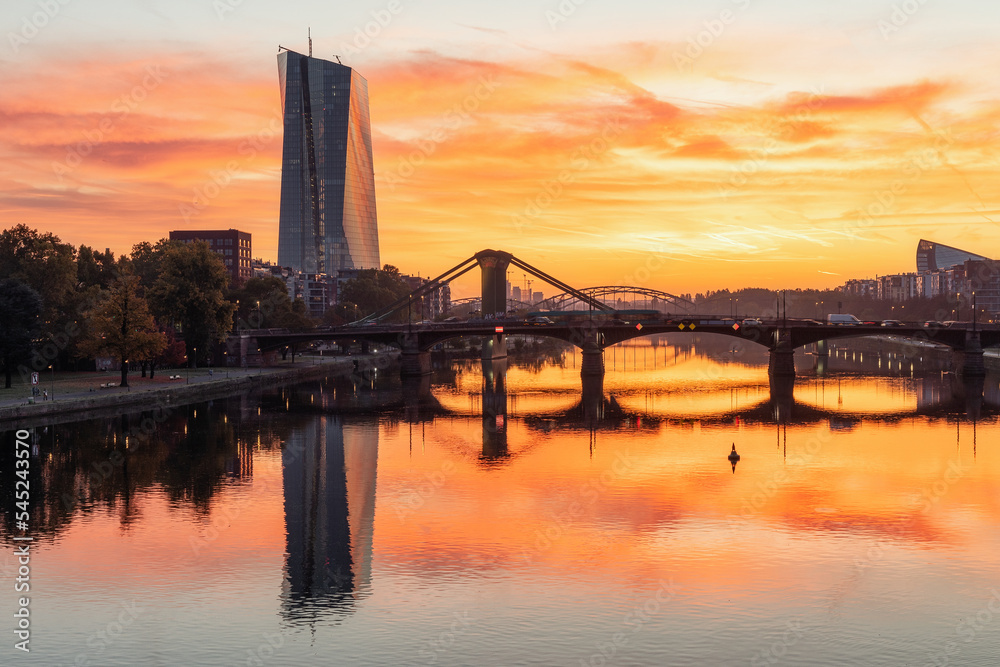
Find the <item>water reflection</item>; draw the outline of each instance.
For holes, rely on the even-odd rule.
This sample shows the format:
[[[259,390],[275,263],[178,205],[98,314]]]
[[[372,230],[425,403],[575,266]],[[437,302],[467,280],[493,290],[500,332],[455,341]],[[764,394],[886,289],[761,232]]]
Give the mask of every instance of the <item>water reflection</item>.
[[[201,405],[34,430],[32,509],[45,585],[31,604],[48,616],[43,664],[73,664],[83,639],[115,618],[120,600],[134,597],[151,613],[89,664],[257,664],[245,650],[277,636],[272,664],[315,664],[318,652],[335,652],[343,664],[585,664],[619,630],[628,613],[654,599],[661,607],[614,657],[621,664],[719,664],[747,663],[782,633],[789,618],[800,618],[810,633],[788,651],[788,664],[923,664],[924,644],[941,645],[954,635],[954,619],[978,613],[997,566],[1000,458],[977,440],[996,440],[998,377],[991,375],[979,386],[930,368],[900,374],[896,364],[882,374],[841,365],[819,376],[805,370],[795,384],[768,382],[765,362],[730,349],[709,352],[696,341],[683,348],[622,349],[609,375],[582,382],[571,351],[552,363],[438,361],[434,376],[402,384],[393,372],[365,371]],[[999,643],[985,632],[961,654],[972,664],[990,664]],[[2,528],[10,536],[15,504],[5,483]],[[10,480],[13,446],[0,451],[0,473]],[[881,636],[905,633],[888,654]],[[670,598],[653,597],[663,582],[672,582]],[[719,652],[718,626],[733,639]],[[726,459],[734,444],[742,459],[735,466]]]
[[[507,437],[507,393],[506,388],[507,358],[486,360],[482,361],[482,427],[483,437],[482,460],[487,463],[493,463],[509,457]]]
[[[370,588],[378,444],[378,430],[369,424],[346,425],[336,417],[320,416],[293,430],[282,448],[282,472],[286,543],[286,562],[282,601],[283,615],[291,622],[316,620],[325,612],[348,612]]]

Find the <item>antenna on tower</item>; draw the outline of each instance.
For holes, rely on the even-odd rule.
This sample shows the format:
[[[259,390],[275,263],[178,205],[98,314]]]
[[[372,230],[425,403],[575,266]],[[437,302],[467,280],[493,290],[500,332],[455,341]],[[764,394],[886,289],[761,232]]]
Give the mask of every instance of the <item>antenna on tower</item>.
[[[309,57],[312,57],[313,53],[312,41],[311,36],[311,26],[308,30]]]

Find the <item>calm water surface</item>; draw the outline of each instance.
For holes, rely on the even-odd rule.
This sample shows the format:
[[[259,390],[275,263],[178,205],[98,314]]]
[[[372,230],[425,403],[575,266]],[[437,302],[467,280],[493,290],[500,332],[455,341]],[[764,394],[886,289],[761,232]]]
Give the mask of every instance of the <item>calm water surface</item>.
[[[604,382],[582,384],[574,352],[533,360],[440,362],[430,381],[402,384],[393,370],[298,384],[278,391],[147,413],[35,429],[32,468],[31,654],[13,650],[14,559],[13,431],[2,434],[3,525],[2,664],[79,665],[1000,665],[1000,386],[989,376],[980,397],[943,370],[948,364],[914,353],[834,351],[828,359],[802,356],[796,387],[769,387],[765,353],[684,339],[608,349]],[[734,442],[742,458],[733,470],[726,458]]]

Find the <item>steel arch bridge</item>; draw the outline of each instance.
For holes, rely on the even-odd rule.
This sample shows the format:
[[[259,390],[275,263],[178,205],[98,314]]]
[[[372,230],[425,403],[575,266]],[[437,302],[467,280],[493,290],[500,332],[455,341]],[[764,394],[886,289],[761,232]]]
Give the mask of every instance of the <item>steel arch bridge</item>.
[[[696,307],[693,302],[677,295],[658,290],[632,286],[597,286],[578,289],[576,293],[564,292],[544,300],[533,306],[537,310],[574,310],[576,306],[582,305],[586,307],[588,304],[580,298],[578,293],[582,293],[594,300],[606,303],[609,296],[612,300],[611,308],[618,309],[619,296],[632,297],[632,304],[636,303],[636,297],[642,297],[647,306],[655,310],[662,310],[659,306],[668,305],[684,312],[691,312]],[[630,300],[626,299],[622,299],[624,305]]]
[[[482,298],[478,296],[459,299],[451,300],[447,312],[454,310],[457,306],[470,305],[475,305],[477,309],[481,308],[482,302]],[[511,298],[507,298],[506,303],[507,307],[507,311],[513,311],[531,309],[535,307],[533,304]]]

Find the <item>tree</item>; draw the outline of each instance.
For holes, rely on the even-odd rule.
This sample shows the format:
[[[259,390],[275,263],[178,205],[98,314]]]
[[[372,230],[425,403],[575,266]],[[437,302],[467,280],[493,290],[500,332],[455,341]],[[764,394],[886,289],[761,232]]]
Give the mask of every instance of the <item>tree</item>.
[[[118,267],[113,253],[109,249],[102,253],[98,252],[86,245],[81,245],[77,251],[77,283],[80,289],[93,286],[97,286],[103,289],[108,289],[114,280],[118,272]]]
[[[0,279],[0,349],[0,354],[5,376],[5,388],[11,388],[13,371],[19,359],[26,361],[31,352],[33,343],[39,332],[39,319],[42,312],[42,299],[36,291],[18,279],[12,278]]]
[[[346,282],[341,289],[336,312],[338,316],[348,321],[359,319],[377,311],[389,305],[410,293],[411,289],[401,277],[396,267],[387,264],[381,269],[369,269],[360,271],[357,277]],[[406,314],[404,310],[391,319],[405,322]],[[419,303],[414,305],[419,309]]]
[[[190,243],[169,243],[164,248],[158,276],[147,294],[164,324],[171,320],[183,336],[191,366],[197,366],[198,357],[207,358],[212,342],[225,340],[231,328],[235,305],[225,298],[229,282],[229,273],[222,260],[203,240]]]
[[[41,337],[55,344],[55,348],[47,347],[53,354],[46,353],[41,361],[47,366],[61,356],[65,358],[72,356],[71,348],[77,331],[77,302],[80,297],[77,287],[77,271],[74,248],[50,233],[41,233],[24,225],[20,224],[0,232],[0,278],[17,278],[35,290],[42,299]]]
[[[299,331],[306,330],[316,325],[306,313],[305,303],[300,299],[293,300],[289,297],[285,282],[276,276],[250,278],[242,287],[231,294],[231,299],[235,299],[238,305],[237,318],[239,328],[286,328]]]
[[[145,299],[138,294],[139,284],[138,276],[126,273],[117,278],[101,302],[90,316],[94,335],[90,342],[89,348],[94,354],[110,353],[117,357],[121,364],[121,387],[128,387],[128,364],[130,360],[135,361],[154,357],[166,347],[166,337],[158,331]]]
[[[59,238],[50,233],[41,233],[24,225],[20,224],[0,233],[0,277],[18,278],[38,292],[42,299],[46,313],[56,313],[77,285],[76,267],[74,263],[74,250],[72,246],[61,242]]]

